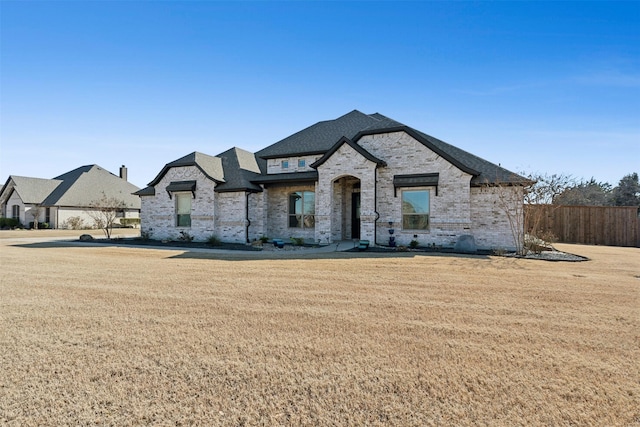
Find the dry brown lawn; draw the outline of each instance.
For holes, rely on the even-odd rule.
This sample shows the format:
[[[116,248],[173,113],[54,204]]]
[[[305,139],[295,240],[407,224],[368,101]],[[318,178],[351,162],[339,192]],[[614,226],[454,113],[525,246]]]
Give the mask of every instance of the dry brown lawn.
[[[429,256],[331,253],[314,258],[299,253],[279,260],[274,252],[265,258],[165,250],[14,240],[15,234],[0,232],[0,424],[15,426],[72,425],[200,425],[228,426],[495,425],[621,426],[640,425],[639,309],[640,249],[559,245],[561,249],[592,258],[582,263],[550,262],[493,257]]]

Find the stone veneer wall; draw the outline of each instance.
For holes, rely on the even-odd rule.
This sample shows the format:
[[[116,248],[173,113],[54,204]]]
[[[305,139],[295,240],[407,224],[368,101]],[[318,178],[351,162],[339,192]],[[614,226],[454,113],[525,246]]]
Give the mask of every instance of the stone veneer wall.
[[[516,214],[516,208],[515,203],[523,200],[523,188],[518,186],[504,187],[499,189],[495,187],[475,187],[471,188],[471,206],[472,228],[476,244],[480,248],[514,250],[516,249],[516,243],[512,233],[509,221],[505,212],[498,202],[498,192],[503,191],[515,193],[512,196],[505,198],[513,201],[514,205],[511,209],[512,214]],[[521,214],[524,210],[520,209]]]
[[[216,233],[214,218],[216,213],[215,208],[216,195],[214,191],[215,183],[209,179],[196,167],[172,167],[155,187],[155,196],[141,196],[142,209],[141,220],[141,232],[149,232],[152,239],[176,239],[180,237],[180,232],[184,231],[194,237],[195,240],[203,241],[212,235],[217,234],[222,240],[223,236]],[[177,227],[175,213],[175,197],[170,197],[165,188],[173,181],[190,181],[197,180],[195,196],[192,200],[191,227]]]
[[[461,234],[472,234],[470,182],[472,176],[462,171],[404,132],[393,132],[393,133],[365,136],[357,142],[370,153],[386,162],[387,166],[378,169],[378,185],[377,205],[379,216],[376,240],[379,244],[386,245],[389,239],[389,221],[392,221],[397,245],[408,245],[411,240],[417,240],[420,245],[437,245],[447,247],[453,246]],[[402,230],[402,188],[397,188],[394,193],[393,175],[418,174],[439,172],[439,183],[436,196],[436,187],[423,187],[410,189],[425,189],[430,191],[430,226],[428,230]]]
[[[249,217],[250,221],[249,228],[249,235],[248,237],[251,242],[259,239],[263,236],[267,236],[266,231],[266,211],[267,211],[265,203],[266,197],[266,190],[259,193],[251,193],[249,196]]]
[[[471,176],[449,163],[404,132],[363,136],[358,142],[364,149],[388,164],[380,168],[346,144],[318,168],[319,180],[317,184],[283,185],[270,185],[263,192],[249,194],[249,240],[255,240],[264,235],[273,238],[303,237],[308,241],[325,243],[350,237],[350,197],[355,177],[360,181],[361,203],[361,239],[368,239],[373,244],[387,245],[389,238],[389,221],[393,222],[397,245],[408,245],[414,238],[422,245],[454,246],[460,235],[473,234],[478,248],[495,248],[514,249],[515,244],[506,215],[498,206],[496,189],[490,187],[470,188]],[[156,187],[156,196],[142,196],[141,229],[157,239],[177,239],[183,229],[198,240],[205,240],[214,234],[224,242],[246,242],[246,196],[244,192],[214,193],[215,184],[204,176],[196,167],[171,168]],[[430,230],[402,230],[402,188],[394,189],[393,175],[439,173],[438,196],[435,187],[423,187],[430,191]],[[316,203],[315,229],[288,228],[288,195],[296,191],[315,191]],[[196,198],[192,200],[192,227],[175,227],[175,199],[170,199],[165,189],[170,181],[197,180]],[[521,187],[511,187],[511,191],[522,191]]]
[[[373,245],[375,222],[375,182],[376,164],[363,156],[347,144],[343,144],[338,150],[317,169],[319,174],[318,189],[316,196],[316,239],[323,242],[327,239],[327,235],[331,235],[331,241],[342,240],[348,233],[343,233],[347,226],[343,209],[344,203],[351,203],[347,198],[347,192],[342,187],[348,182],[353,182],[353,180],[342,180],[343,177],[354,177],[360,180],[361,190],[360,210],[361,230],[361,239],[369,240]]]
[[[315,155],[313,156],[309,156],[289,157],[269,159],[267,161],[267,174],[291,173],[312,171],[315,170],[309,166],[321,156]],[[282,168],[282,161],[288,161],[288,168]],[[300,160],[304,160],[305,164],[303,167],[299,167],[298,162]]]
[[[247,224],[246,217],[246,192],[224,192],[222,193],[216,193],[215,201],[216,205],[215,210],[217,214],[215,217],[215,231],[211,234],[214,234],[224,242],[235,243],[246,243],[246,228]]]
[[[298,185],[270,185],[267,190],[268,203],[266,215],[266,236],[270,238],[280,238],[288,241],[290,237],[303,238],[310,242],[315,242],[315,229],[290,228],[288,225],[288,197],[292,192],[301,191],[312,191],[316,192],[316,214],[318,207],[318,195],[314,184],[302,184]]]

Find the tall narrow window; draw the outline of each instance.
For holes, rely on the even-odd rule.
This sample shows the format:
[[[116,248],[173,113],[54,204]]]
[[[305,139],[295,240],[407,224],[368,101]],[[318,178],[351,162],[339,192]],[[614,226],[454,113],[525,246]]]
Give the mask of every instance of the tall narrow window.
[[[300,192],[295,192],[290,194],[289,199],[289,227],[294,228],[315,228],[315,193],[308,191],[302,191]]]
[[[429,190],[404,190],[402,193],[402,225],[404,230],[427,230],[429,227]]]
[[[20,206],[18,205],[13,205],[12,208],[12,218],[14,219],[18,219],[19,221],[20,213]]]
[[[192,197],[191,193],[175,193],[176,207],[176,225],[179,227],[191,227],[191,203]]]

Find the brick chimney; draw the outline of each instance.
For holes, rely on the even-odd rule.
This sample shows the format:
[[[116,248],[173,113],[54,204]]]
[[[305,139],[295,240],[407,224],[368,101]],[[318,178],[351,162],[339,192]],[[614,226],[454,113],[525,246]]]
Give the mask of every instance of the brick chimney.
[[[119,174],[120,178],[126,181],[127,181],[127,169],[124,164],[120,167]]]

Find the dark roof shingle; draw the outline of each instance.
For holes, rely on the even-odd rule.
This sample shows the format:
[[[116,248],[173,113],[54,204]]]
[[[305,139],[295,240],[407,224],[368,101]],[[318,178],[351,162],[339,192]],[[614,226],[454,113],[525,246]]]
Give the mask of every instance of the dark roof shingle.
[[[255,156],[265,159],[271,158],[315,154],[323,154],[330,149],[343,137],[351,139],[360,132],[366,129],[376,129],[381,126],[387,127],[393,122],[396,126],[400,124],[379,114],[368,115],[356,110],[354,110],[336,119],[319,122],[257,152]]]

